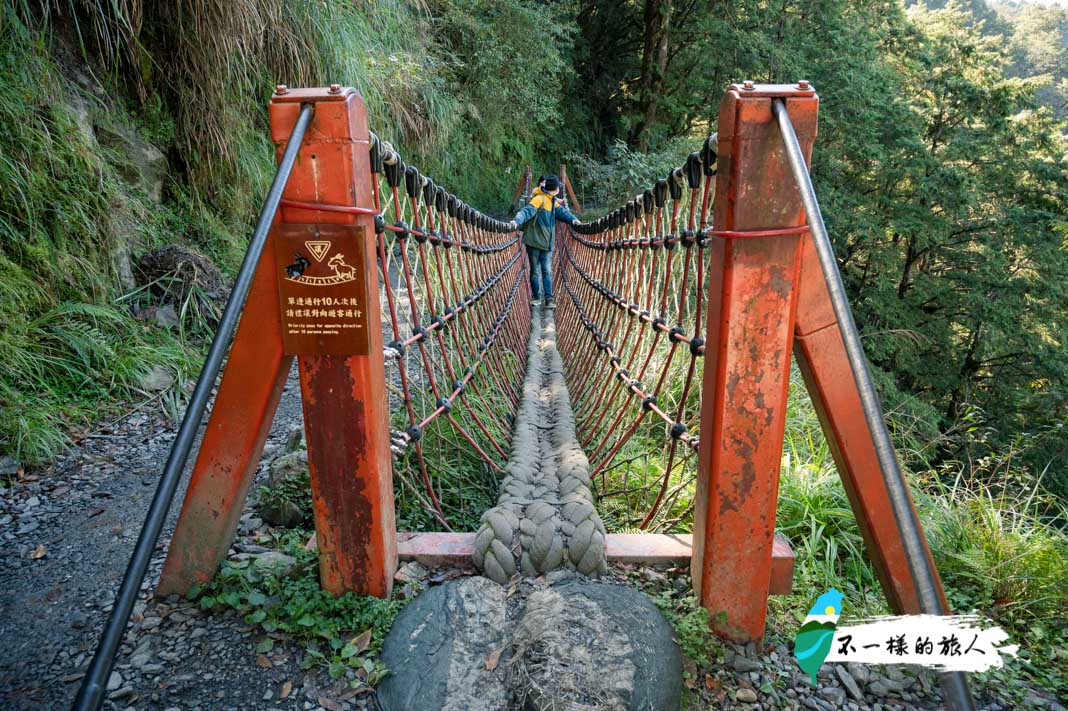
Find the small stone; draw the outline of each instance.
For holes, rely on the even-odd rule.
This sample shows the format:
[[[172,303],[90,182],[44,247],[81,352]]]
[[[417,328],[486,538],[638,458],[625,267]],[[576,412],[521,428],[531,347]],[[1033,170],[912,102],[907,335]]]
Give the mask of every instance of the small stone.
[[[757,660],[740,655],[736,655],[733,660],[732,664],[735,671],[740,672],[751,672],[760,670],[762,667],[761,663]]]
[[[848,662],[846,667],[851,676],[859,683],[867,683],[872,678],[870,669],[865,665],[854,662]]]
[[[140,653],[134,655],[130,660],[131,666],[141,669],[151,661],[151,655],[148,653]]]
[[[169,369],[161,365],[155,365],[147,372],[142,376],[141,385],[144,389],[153,392],[159,392],[169,389],[173,384],[175,379],[173,372]]]
[[[142,629],[147,630],[153,629],[159,627],[162,623],[162,619],[158,617],[153,616],[151,617],[147,617],[143,620],[142,625]]]
[[[264,525],[263,524],[263,520],[257,517],[252,516],[247,519],[242,521],[240,528],[241,533],[248,534]]]
[[[889,695],[889,690],[883,680],[877,680],[868,685],[868,689],[874,694],[881,697],[885,697]]]
[[[756,692],[752,689],[746,688],[738,689],[735,695],[736,700],[743,703],[756,703],[758,699]]]
[[[136,692],[132,686],[125,686],[109,694],[109,699],[114,700],[120,700],[127,699],[134,696]]]
[[[279,577],[283,578],[289,577],[295,573],[297,568],[297,562],[295,558],[279,551],[268,551],[268,552],[252,556],[253,565],[258,569],[263,570],[269,570]]]
[[[23,510],[25,510],[36,507],[40,505],[40,499],[36,496],[32,496],[26,500],[23,506]]]
[[[203,628],[195,628],[191,633],[189,637],[191,639],[197,639],[207,634],[207,630]]]
[[[7,455],[0,457],[0,477],[10,478],[18,475],[20,469],[22,468],[20,463],[12,457]]]
[[[147,675],[157,675],[163,671],[163,665],[159,664],[145,664],[142,669],[142,672]]]
[[[841,665],[834,665],[835,672],[842,684],[852,698],[858,701],[863,701],[863,694],[856,681],[848,671]]]
[[[881,680],[883,685],[892,693],[900,694],[903,693],[907,685],[903,682],[887,678]]]
[[[427,570],[422,565],[414,561],[402,565],[395,575],[395,580],[401,582],[415,582],[422,581],[427,575]]]
[[[20,526],[16,533],[19,535],[23,535],[34,531],[38,529],[40,525],[36,519],[30,519],[22,518],[20,521]]]
[[[107,685],[106,690],[110,692],[117,690],[123,685],[123,677],[117,672],[113,671],[110,676]]]
[[[288,432],[285,448],[285,452],[295,452],[300,448],[304,437],[304,432],[303,427],[294,427]]]
[[[819,695],[830,702],[835,707],[839,707],[845,702],[846,696],[846,692],[837,687],[823,687],[818,691]]]

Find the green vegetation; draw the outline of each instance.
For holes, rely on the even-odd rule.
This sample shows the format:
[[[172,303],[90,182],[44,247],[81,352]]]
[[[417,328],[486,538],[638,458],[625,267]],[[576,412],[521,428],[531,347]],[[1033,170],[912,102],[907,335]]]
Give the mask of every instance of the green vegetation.
[[[292,473],[284,477],[274,486],[267,485],[259,487],[256,493],[257,503],[261,510],[270,509],[280,512],[299,512],[302,528],[310,528],[314,526],[313,513],[313,504],[311,488],[310,473],[309,469],[302,469],[297,473]]]
[[[258,653],[269,653],[277,640],[296,640],[303,643],[305,650],[301,663],[304,670],[321,664],[335,680],[346,676],[352,689],[375,685],[388,672],[376,658],[385,635],[403,605],[401,600],[384,600],[347,593],[336,597],[319,587],[317,558],[314,550],[306,550],[304,543],[308,536],[306,532],[295,528],[275,538],[274,547],[293,560],[266,566],[254,558],[224,562],[219,574],[209,585],[190,590],[189,599],[198,599],[202,609],[230,608],[243,614],[246,623],[257,626],[265,633],[257,647]]]
[[[154,398],[173,403],[194,363],[195,355],[171,332],[146,326],[113,301],[120,293],[113,254],[124,239],[115,233],[122,213],[146,219],[135,238],[151,243],[158,239],[159,219],[181,219],[179,212],[150,215],[146,196],[123,192],[114,162],[122,160],[116,153],[102,149],[84,125],[96,114],[106,123],[126,120],[122,112],[110,112],[63,81],[60,70],[37,39],[17,19],[0,25],[0,69],[6,78],[0,89],[0,119],[7,128],[0,140],[0,271],[0,357],[6,366],[0,371],[0,450],[33,464],[53,457],[64,449],[74,428],[111,407],[114,400]],[[161,393],[143,391],[144,377],[155,367],[174,373],[174,385]]]

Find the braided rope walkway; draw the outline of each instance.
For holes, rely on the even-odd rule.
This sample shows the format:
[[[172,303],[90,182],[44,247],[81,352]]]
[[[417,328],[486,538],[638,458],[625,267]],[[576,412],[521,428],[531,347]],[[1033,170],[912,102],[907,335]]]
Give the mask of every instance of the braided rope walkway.
[[[590,464],[577,438],[569,393],[564,379],[562,359],[556,345],[556,329],[551,310],[543,315],[533,312],[528,347],[527,371],[514,429],[511,452],[497,505],[485,513],[475,543],[474,564],[486,576],[502,585],[518,571],[529,577],[563,567],[591,575],[606,571],[605,528],[595,508],[589,484]]]

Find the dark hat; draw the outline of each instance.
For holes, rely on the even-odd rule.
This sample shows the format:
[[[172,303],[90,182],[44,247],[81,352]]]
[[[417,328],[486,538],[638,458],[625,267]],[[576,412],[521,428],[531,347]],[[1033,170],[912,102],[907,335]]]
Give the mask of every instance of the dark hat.
[[[559,183],[558,179],[554,176],[546,176],[545,181],[544,190],[549,191],[555,190],[559,188]]]

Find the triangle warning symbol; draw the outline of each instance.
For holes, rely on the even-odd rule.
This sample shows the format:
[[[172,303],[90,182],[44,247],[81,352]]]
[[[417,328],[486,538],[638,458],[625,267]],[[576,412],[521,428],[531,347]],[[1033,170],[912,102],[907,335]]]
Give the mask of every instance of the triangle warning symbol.
[[[317,262],[321,262],[329,250],[331,245],[331,241],[306,241],[305,245],[309,250]]]

